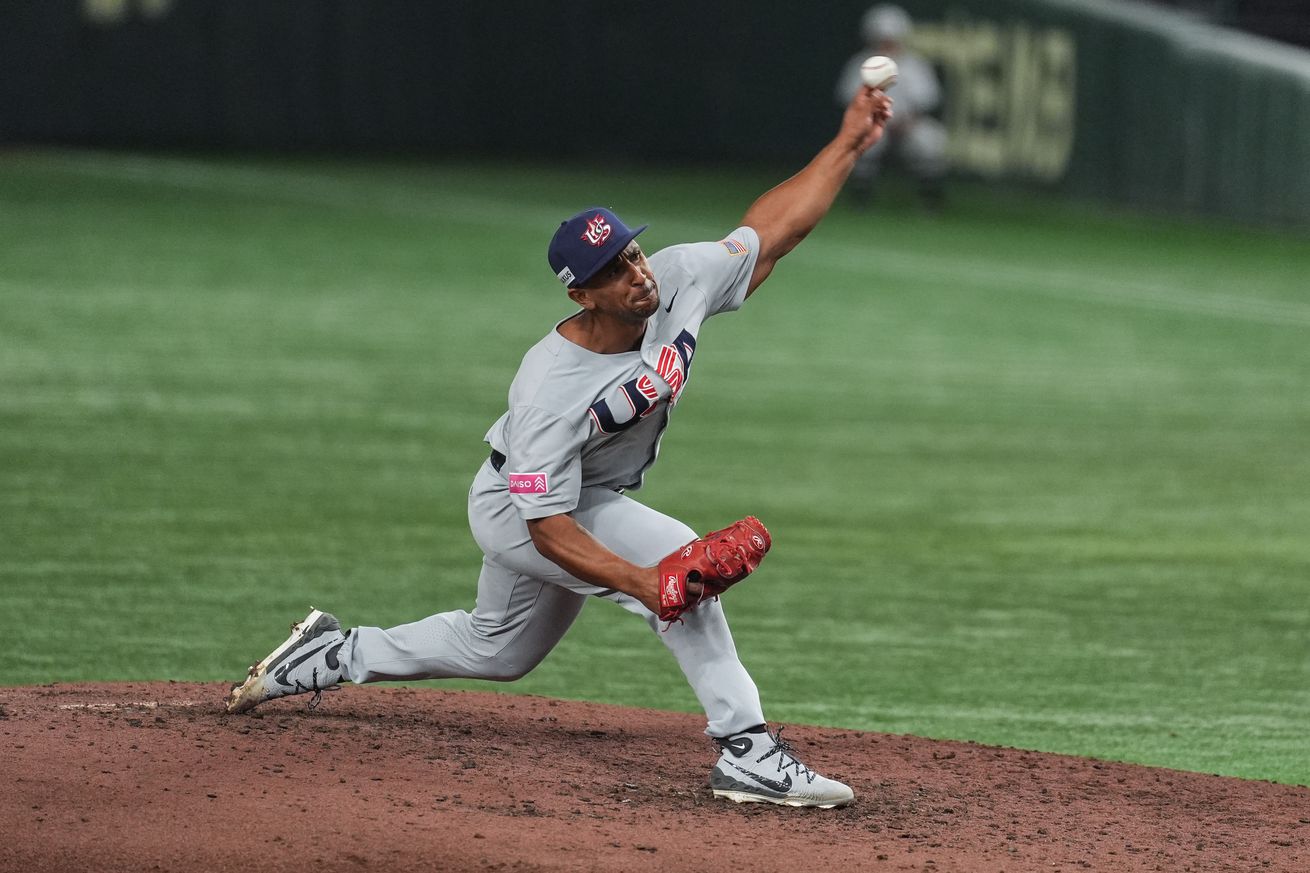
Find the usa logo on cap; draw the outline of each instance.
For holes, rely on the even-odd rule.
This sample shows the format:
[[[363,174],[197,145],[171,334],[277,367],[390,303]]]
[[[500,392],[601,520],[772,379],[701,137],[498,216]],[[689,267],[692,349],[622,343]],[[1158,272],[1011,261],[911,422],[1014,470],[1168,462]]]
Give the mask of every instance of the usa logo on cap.
[[[598,247],[604,244],[611,235],[612,227],[605,219],[604,214],[598,213],[587,223],[586,228],[581,238],[592,246]]]
[[[548,258],[552,271],[567,288],[583,286],[609,261],[621,253],[634,237],[646,229],[645,225],[630,229],[611,209],[600,206],[594,206],[576,213],[561,223],[551,240],[548,250]]]

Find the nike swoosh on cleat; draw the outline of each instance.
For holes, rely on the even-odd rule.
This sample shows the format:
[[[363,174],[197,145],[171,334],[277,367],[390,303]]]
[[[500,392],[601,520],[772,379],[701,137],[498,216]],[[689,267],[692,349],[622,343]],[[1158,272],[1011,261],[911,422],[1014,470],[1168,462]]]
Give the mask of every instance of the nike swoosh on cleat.
[[[766,778],[738,766],[730,761],[724,761],[728,764],[755,781],[768,788],[781,794],[787,794],[790,790],[792,786],[792,780],[788,773],[785,783]]]
[[[286,685],[286,676],[288,672],[307,660],[330,646],[330,643],[307,652],[296,658],[279,666],[274,673],[274,679],[281,684]],[[335,651],[333,654],[335,661]]]
[[[339,670],[339,663],[338,654],[345,641],[344,637],[342,640],[331,646],[325,654],[325,662],[328,668],[332,670]]]
[[[733,755],[739,758],[747,754],[751,749],[754,743],[749,739],[745,737],[735,740],[725,738],[719,741],[720,745],[731,751]]]

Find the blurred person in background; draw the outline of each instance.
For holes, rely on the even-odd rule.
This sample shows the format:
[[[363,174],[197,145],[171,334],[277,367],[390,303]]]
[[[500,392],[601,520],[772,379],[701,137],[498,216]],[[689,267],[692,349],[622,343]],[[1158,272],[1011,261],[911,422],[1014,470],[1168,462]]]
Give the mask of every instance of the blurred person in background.
[[[871,55],[884,55],[897,61],[898,80],[885,91],[894,100],[895,114],[883,138],[865,153],[852,172],[848,186],[855,206],[865,208],[872,198],[883,161],[890,152],[916,180],[921,201],[929,210],[938,211],[944,203],[944,179],[948,166],[946,151],[947,137],[944,125],[931,114],[941,103],[941,87],[933,66],[924,58],[905,47],[912,30],[912,20],[903,8],[889,4],[880,4],[869,9],[862,18],[861,29],[864,46],[845,64],[835,89],[836,101],[844,107],[862,86],[860,66]]]

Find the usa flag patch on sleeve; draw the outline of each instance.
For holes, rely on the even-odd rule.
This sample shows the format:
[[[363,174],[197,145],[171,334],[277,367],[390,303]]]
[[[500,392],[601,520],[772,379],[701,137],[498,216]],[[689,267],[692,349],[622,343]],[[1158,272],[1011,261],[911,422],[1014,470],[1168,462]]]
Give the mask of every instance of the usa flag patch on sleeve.
[[[731,256],[740,256],[748,253],[748,248],[742,243],[730,237],[720,241]]]

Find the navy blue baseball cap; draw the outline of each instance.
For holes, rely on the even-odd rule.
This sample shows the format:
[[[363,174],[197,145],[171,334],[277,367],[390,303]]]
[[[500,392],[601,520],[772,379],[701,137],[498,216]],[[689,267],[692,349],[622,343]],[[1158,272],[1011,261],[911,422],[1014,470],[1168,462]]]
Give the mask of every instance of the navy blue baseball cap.
[[[552,239],[548,251],[548,258],[551,268],[566,287],[573,288],[586,284],[604,265],[625,249],[634,238],[649,226],[643,225],[634,229],[627,227],[615,213],[605,207],[593,207],[577,213],[562,223]]]

